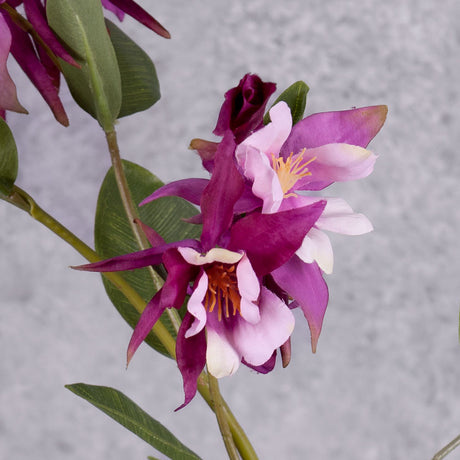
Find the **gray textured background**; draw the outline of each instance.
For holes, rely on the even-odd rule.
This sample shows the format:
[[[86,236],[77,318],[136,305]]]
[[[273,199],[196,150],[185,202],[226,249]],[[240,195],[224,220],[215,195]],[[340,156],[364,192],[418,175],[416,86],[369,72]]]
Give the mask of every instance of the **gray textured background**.
[[[375,225],[374,233],[361,237],[333,236],[336,258],[334,274],[328,277],[331,297],[317,354],[310,354],[306,322],[298,315],[294,336],[292,365],[263,377],[245,369],[220,382],[225,395],[263,459],[427,459],[460,432],[460,348],[458,342],[459,274],[459,121],[459,3],[455,0],[328,1],[264,0],[223,2],[147,1],[141,2],[172,32],[172,41],[162,40],[127,18],[122,27],[155,59],[164,97],[154,109],[119,122],[119,136],[123,156],[152,170],[165,181],[203,174],[199,160],[186,148],[192,137],[209,138],[225,91],[249,71],[278,84],[279,91],[301,78],[310,85],[307,113],[385,103],[390,107],[387,123],[370,148],[380,155],[374,174],[361,182],[337,185],[332,192],[343,195],[357,211],[365,213]],[[113,386],[123,391],[171,429],[206,460],[225,458],[213,415],[198,396],[184,411],[172,413],[183,398],[180,375],[174,363],[142,346],[126,372],[125,351],[131,332],[106,298],[98,275],[70,271],[67,266],[83,262],[80,256],[21,211],[0,202],[0,348],[0,459],[39,459],[143,459],[154,450],[63,387],[78,381]],[[92,242],[92,222],[98,188],[110,163],[101,131],[93,120],[73,106],[66,89],[62,94],[72,122],[68,130],[56,125],[38,94],[11,63],[22,101],[32,115],[9,117],[20,151],[19,185],[87,242]],[[449,457],[460,458],[460,451]]]

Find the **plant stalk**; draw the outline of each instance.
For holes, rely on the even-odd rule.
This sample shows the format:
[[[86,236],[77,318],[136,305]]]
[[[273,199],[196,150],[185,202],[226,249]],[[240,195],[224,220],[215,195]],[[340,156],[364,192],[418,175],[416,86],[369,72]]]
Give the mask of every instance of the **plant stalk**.
[[[432,460],[440,460],[447,456],[450,453],[456,448],[460,446],[460,435],[459,435],[437,453],[435,455]]]

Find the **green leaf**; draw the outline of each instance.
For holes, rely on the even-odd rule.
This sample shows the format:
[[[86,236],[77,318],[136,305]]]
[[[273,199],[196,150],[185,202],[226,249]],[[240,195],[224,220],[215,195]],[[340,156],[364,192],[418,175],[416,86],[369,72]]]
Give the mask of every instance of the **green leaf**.
[[[115,389],[109,387],[90,385],[82,383],[66,385],[69,390],[91,403],[112,418],[162,453],[174,460],[200,460],[198,456],[183,444],[167,429],[160,423],[154,419],[130,399],[122,393]]]
[[[117,59],[121,78],[122,96],[122,100],[119,118],[148,109],[160,99],[160,89],[155,67],[148,55],[133,41],[114,24],[110,21],[106,19],[106,23],[115,52]]]
[[[100,189],[97,205],[95,224],[95,245],[97,253],[103,258],[108,258],[132,252],[139,250],[124,210],[116,183],[112,167],[107,174]],[[188,238],[198,238],[201,230],[200,226],[185,223],[181,219],[190,217],[197,214],[198,210],[192,205],[180,198],[174,197],[166,197],[154,201],[139,208],[139,214],[142,221],[157,231],[167,242],[176,241]],[[124,170],[134,202],[138,203],[163,184],[158,178],[142,167],[127,161],[123,161]],[[137,323],[140,315],[119,291],[108,281],[104,279],[104,286],[110,299],[124,319],[134,328]],[[139,269],[120,273],[136,290],[147,303],[152,298],[155,292],[150,275],[147,269]],[[165,355],[169,356],[162,344],[150,332],[145,341],[156,350]],[[175,338],[175,330],[165,312],[160,319]]]
[[[13,136],[6,122],[0,116],[0,193],[1,193],[7,196],[11,193],[17,176],[18,168],[18,157],[16,144]]]
[[[118,116],[121,105],[121,79],[116,56],[106,28],[100,0],[48,0],[46,6],[48,22],[53,30],[69,49],[73,51],[73,57],[82,68],[75,67],[61,60],[62,70],[68,84],[73,97],[80,106],[97,120],[106,133],[112,131],[114,123]]]
[[[302,81],[297,81],[282,92],[280,96],[276,100],[272,106],[276,105],[278,102],[282,101],[286,102],[289,107],[291,111],[293,125],[302,119],[305,110],[307,94],[309,90],[307,84]],[[269,113],[267,112],[264,117],[264,124],[267,124],[270,120]]]

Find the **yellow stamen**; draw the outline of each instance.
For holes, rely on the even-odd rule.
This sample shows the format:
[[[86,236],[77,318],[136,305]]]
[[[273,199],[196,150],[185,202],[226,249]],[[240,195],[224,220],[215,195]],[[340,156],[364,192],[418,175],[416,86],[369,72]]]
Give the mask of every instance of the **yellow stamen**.
[[[302,163],[304,153],[307,149],[303,148],[293,161],[293,151],[285,161],[282,157],[276,158],[272,153],[272,162],[273,168],[277,174],[285,198],[297,195],[294,193],[288,193],[295,185],[300,178],[313,174],[309,171],[307,166],[312,162],[316,160],[316,156]]]
[[[217,305],[217,310],[218,320],[221,321],[223,316],[228,319],[232,313],[234,315],[240,311],[240,303],[241,297],[239,293],[237,285],[236,268],[234,264],[230,265],[221,263],[214,263],[205,270],[208,277],[208,289],[204,301],[205,307],[210,314]]]

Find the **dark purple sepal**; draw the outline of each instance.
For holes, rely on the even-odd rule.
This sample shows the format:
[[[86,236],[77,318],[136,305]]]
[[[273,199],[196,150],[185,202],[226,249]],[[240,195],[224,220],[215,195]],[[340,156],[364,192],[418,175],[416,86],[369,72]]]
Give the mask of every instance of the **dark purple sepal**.
[[[177,309],[180,309],[185,300],[189,283],[194,276],[198,273],[199,269],[198,267],[191,265],[185,261],[177,249],[169,249],[164,254],[162,260],[168,274],[165,283],[162,288],[162,293],[161,302],[168,307],[173,307]]]
[[[155,19],[140,6],[132,0],[110,0],[111,3],[130,16],[159,35],[165,38],[170,38],[170,33]]]
[[[174,411],[177,411],[183,408],[192,400],[196,393],[197,389],[197,380],[206,363],[206,343],[205,328],[193,336],[185,339],[185,332],[189,329],[195,318],[190,313],[186,313],[183,319],[177,335],[176,350],[176,360],[183,379],[183,385],[185,397],[184,403]]]
[[[219,143],[205,140],[197,138],[191,140],[189,148],[197,151],[202,161],[203,167],[208,171],[212,173],[214,166],[214,157]]]
[[[128,365],[137,349],[147,336],[166,308],[166,304],[162,303],[161,300],[162,294],[160,289],[154,296],[145,307],[134,330],[129,343],[127,351],[127,365]]]
[[[266,374],[270,372],[274,369],[276,362],[276,351],[275,349],[271,357],[263,364],[259,366],[254,366],[246,362],[243,357],[242,362],[243,364],[259,373]]]
[[[305,236],[322,213],[326,204],[324,199],[311,205],[271,214],[252,213],[236,222],[231,228],[230,241],[227,249],[235,251],[243,250],[247,253],[256,274],[260,277],[271,272],[287,262],[301,245]]]
[[[138,206],[142,206],[159,198],[170,196],[176,196],[184,199],[194,204],[198,205],[200,204],[201,196],[204,190],[209,183],[209,179],[195,178],[188,179],[183,179],[169,183],[159,188],[149,196],[142,201]]]
[[[255,130],[263,125],[263,118],[266,105],[270,96],[276,89],[276,84],[268,82],[263,82],[256,74],[246,74],[240,81],[237,87],[231,89],[225,93],[225,100],[221,108],[216,126],[213,133],[220,136],[230,129],[234,133],[236,141],[239,144]]]
[[[79,66],[59,41],[48,24],[47,20],[45,7],[37,0],[24,0],[23,2],[24,8],[27,18],[33,26],[36,31],[41,38],[56,56],[62,59],[72,65],[79,67]]]
[[[141,229],[147,238],[152,247],[155,247],[160,246],[166,244],[165,240],[152,228],[147,225],[137,218],[135,218],[134,221]]]
[[[231,225],[233,220],[234,206],[242,194],[244,189],[244,179],[238,171],[234,159],[234,153],[236,145],[231,132],[227,131],[216,152],[215,159],[215,165],[213,173],[209,182],[202,194],[200,206],[202,211],[203,227],[201,238],[202,245],[205,252],[214,247],[219,240],[221,236]]]
[[[322,273],[316,262],[310,263],[303,262],[298,256],[294,255],[287,263],[272,272],[273,280],[295,300],[302,310],[308,322],[311,334],[311,341],[312,351],[315,352],[329,298],[327,285],[323,278]]]
[[[184,247],[189,247],[200,250],[201,246],[198,241],[191,239],[169,243],[159,246],[142,250],[136,252],[118,256],[94,263],[70,267],[76,270],[98,272],[110,272],[130,270],[141,268],[152,265],[157,265],[161,263],[163,254],[165,251],[171,248]]]
[[[46,69],[37,57],[33,44],[27,33],[14,23],[11,20],[7,15],[5,17],[12,35],[11,53],[28,77],[36,87],[51,109],[57,121],[63,125],[68,126],[69,122],[56,88]]]

